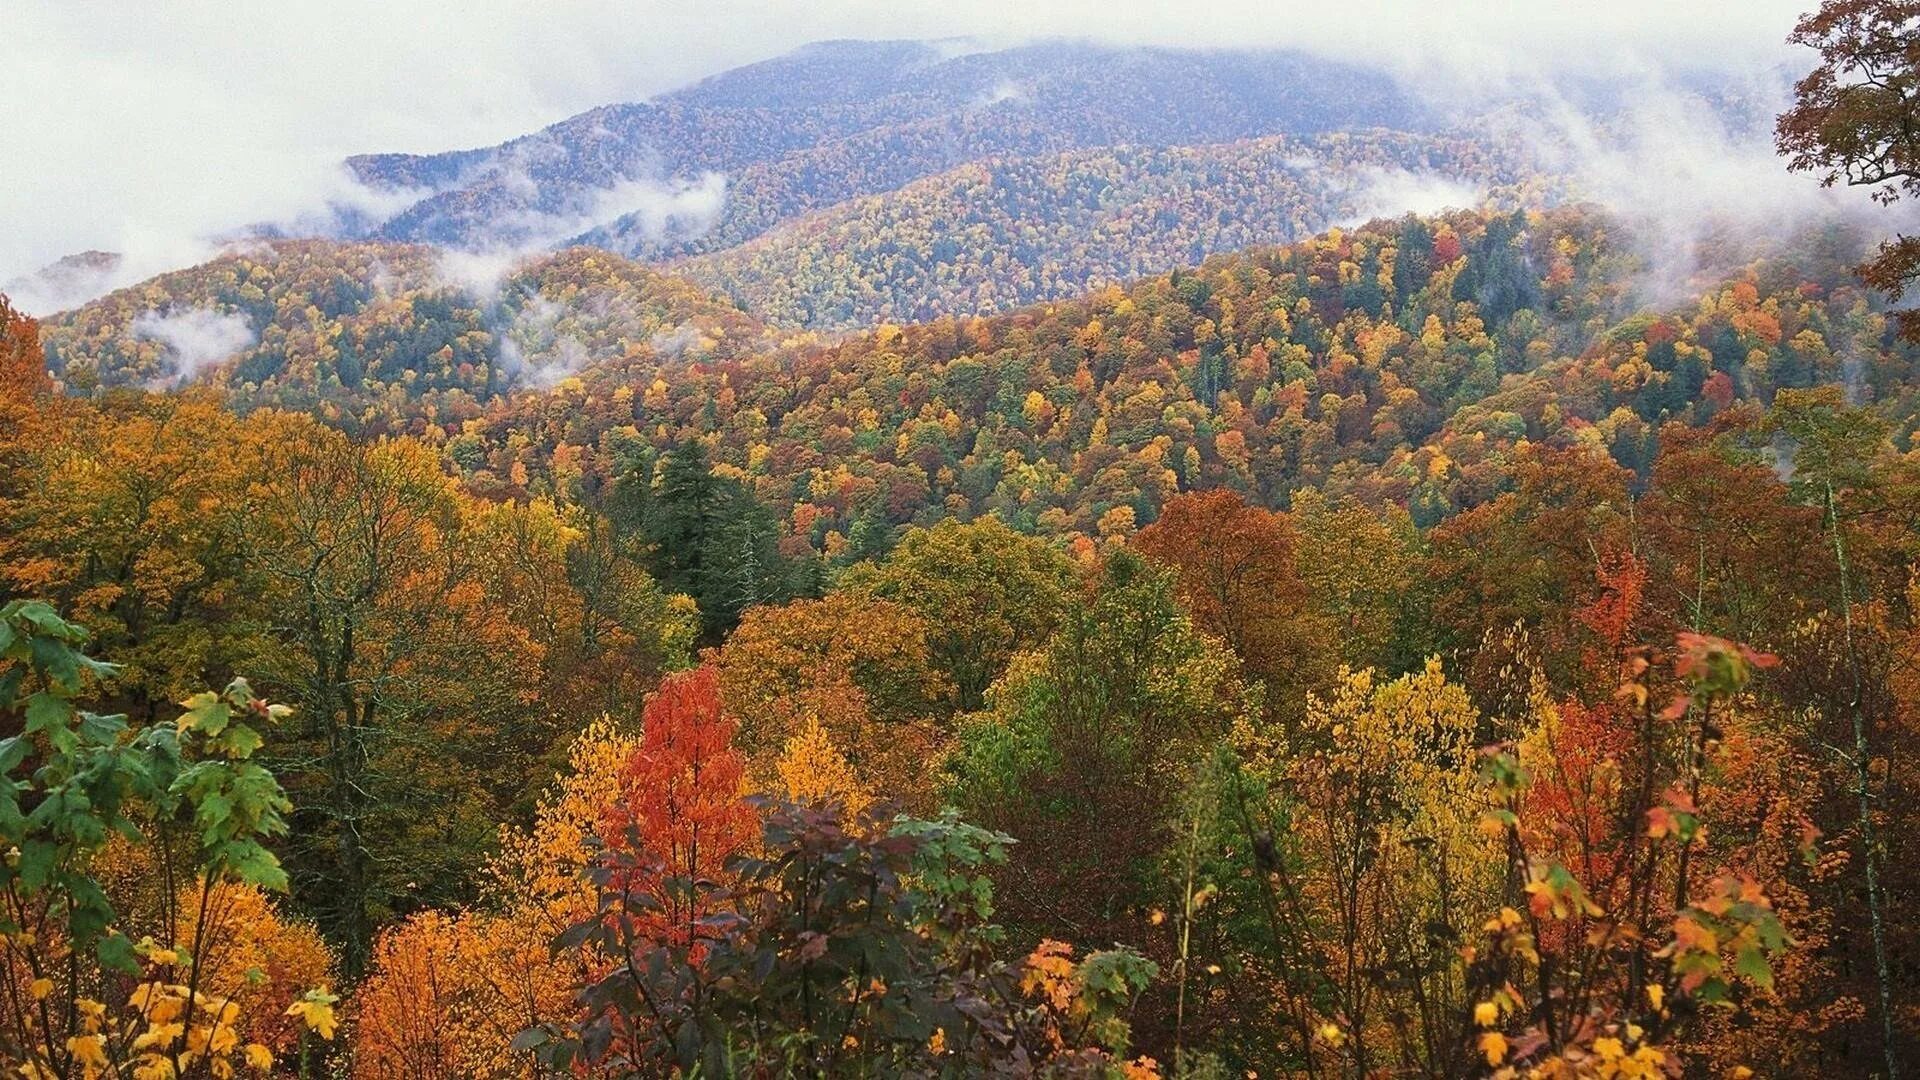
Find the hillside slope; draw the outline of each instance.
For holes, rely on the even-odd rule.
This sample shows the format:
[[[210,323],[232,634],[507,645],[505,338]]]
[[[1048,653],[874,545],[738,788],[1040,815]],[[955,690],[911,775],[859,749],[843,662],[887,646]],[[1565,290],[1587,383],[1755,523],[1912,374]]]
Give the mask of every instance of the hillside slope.
[[[206,380],[227,389],[236,405],[269,404],[314,410],[343,421],[363,416],[409,414],[476,415],[482,403],[515,388],[551,385],[599,359],[643,353],[672,357],[726,357],[760,346],[765,329],[754,319],[687,282],[600,251],[579,248],[514,264],[465,259],[419,245],[283,241],[231,252],[211,262],[160,276],[44,322],[42,333],[49,368],[72,391],[140,384],[152,388]]]
[[[374,237],[481,248],[551,241],[583,233],[629,255],[687,250],[709,232],[722,247],[747,240],[780,219],[857,196],[876,193],[984,156],[1045,153],[1097,145],[1217,142],[1268,134],[1419,125],[1423,111],[1387,78],[1372,71],[1287,52],[1221,52],[1048,44],[958,55],[934,43],[833,41],[719,75],[648,103],[604,106],[495,147],[435,155],[366,155],[348,161],[357,178],[378,189],[419,195],[410,207],[370,229]],[[707,174],[724,175],[730,192],[722,212]]]
[[[1511,155],[1493,153],[1469,139],[1373,131],[1298,137],[1278,136],[1215,145],[1084,150],[1043,157],[987,159],[918,181],[885,195],[861,197],[787,223],[739,246],[678,262],[675,269],[732,297],[743,307],[776,324],[824,328],[868,326],[880,321],[922,321],[948,315],[995,314],[1200,262],[1214,253],[1302,239],[1341,221],[1360,220],[1395,200],[1391,188],[1432,203],[1471,206],[1496,193],[1508,205],[1527,197],[1520,188],[1532,175]]]
[[[1023,530],[1092,536],[1149,521],[1176,491],[1231,488],[1264,505],[1284,506],[1301,487],[1409,509],[1425,525],[1496,497],[1539,446],[1587,447],[1644,476],[1666,424],[1702,425],[1744,403],[1768,404],[1779,389],[1840,382],[1893,419],[1904,447],[1920,419],[1916,350],[1896,340],[1877,303],[1850,274],[1862,241],[1839,229],[1814,229],[1695,277],[1684,300],[1653,292],[1637,239],[1618,218],[1579,206],[1519,214],[1468,212],[1379,222],[1286,245],[1218,256],[1199,266],[989,318],[945,318],[714,362],[665,362],[643,354],[594,366],[550,392],[498,403],[482,423],[449,430],[471,484],[563,493],[584,477],[600,482],[691,439],[786,518],[789,544],[852,560],[893,527],[991,513]]]

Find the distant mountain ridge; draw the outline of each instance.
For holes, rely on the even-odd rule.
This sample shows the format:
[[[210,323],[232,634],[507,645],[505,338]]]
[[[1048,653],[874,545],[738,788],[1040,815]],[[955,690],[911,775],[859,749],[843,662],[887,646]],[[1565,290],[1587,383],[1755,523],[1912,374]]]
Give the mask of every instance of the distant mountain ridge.
[[[681,363],[732,362],[775,344],[893,323],[1000,314],[1081,296],[1242,250],[1414,210],[1550,208],[1573,192],[1514,123],[1566,99],[1552,87],[1538,100],[1492,96],[1442,117],[1386,74],[1297,52],[1125,48],[1061,42],[983,51],[952,42],[827,42],[729,71],[645,103],[605,105],[497,146],[430,155],[382,154],[352,158],[351,169],[402,209],[383,219],[343,218],[318,236],[261,231],[229,243],[220,257],[121,289],[45,320],[48,367],[74,391],[218,381],[249,402],[313,408],[337,419],[421,408],[446,416],[473,416],[514,393],[638,357]],[[1581,114],[1604,118],[1625,99],[1616,86],[1577,84]],[[1687,90],[1721,117],[1754,113],[1745,98],[1707,86]],[[92,253],[58,269],[60,282],[110,265]]]
[[[760,322],[684,280],[600,251],[578,248],[504,264],[463,265],[460,257],[425,245],[291,240],[261,244],[115,292],[43,323],[42,336],[50,370],[71,390],[89,392],[125,386],[170,387],[205,381],[225,386],[236,409],[263,403],[311,410],[349,427],[358,412],[388,397],[462,415],[514,388],[549,386],[591,365],[637,353],[695,360],[741,356],[771,345]]]
[[[937,42],[825,42],[717,75],[646,103],[603,106],[498,146],[433,155],[377,154],[349,158],[348,167],[360,182],[385,192],[420,192],[420,197],[392,218],[351,229],[367,237],[474,249],[589,242],[632,256],[659,257],[723,248],[751,239],[780,221],[855,197],[876,194],[986,156],[1041,154],[1112,145],[1168,146],[1359,128],[1424,129],[1433,123],[1425,108],[1385,74],[1296,52],[1182,50],[1051,43],[958,54]],[[701,228],[672,228],[676,210],[689,219],[710,210]],[[711,196],[714,175],[725,176],[724,206]],[[622,196],[644,207],[622,213]]]
[[[1538,194],[1523,187],[1532,176],[1520,155],[1486,147],[1468,138],[1368,130],[1305,136],[1271,136],[1225,143],[1170,147],[1099,147],[1031,157],[989,157],[923,178],[886,193],[858,197],[778,224],[746,242],[669,263],[671,269],[731,298],[774,324],[832,329],[928,320],[945,315],[990,315],[1199,263],[1212,254],[1298,240],[1343,222],[1355,223],[1388,211],[1533,203]],[[1423,190],[1390,194],[1395,185]]]

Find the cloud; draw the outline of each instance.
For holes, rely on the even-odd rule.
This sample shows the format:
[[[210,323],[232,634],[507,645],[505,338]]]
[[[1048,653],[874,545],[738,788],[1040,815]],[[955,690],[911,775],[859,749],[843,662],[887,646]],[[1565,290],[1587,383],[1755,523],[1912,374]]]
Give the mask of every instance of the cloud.
[[[484,306],[499,304],[505,280],[544,253],[597,229],[595,240],[617,248],[630,243],[636,247],[695,239],[714,227],[725,207],[726,183],[724,175],[708,172],[693,180],[632,179],[582,193],[568,209],[546,212],[531,209],[507,215],[492,223],[484,245],[473,249],[441,249],[435,259],[435,276],[444,285],[464,292]]]
[[[483,306],[498,304],[507,278],[532,260],[532,254],[511,249],[505,249],[481,252],[443,249],[437,252],[433,268],[434,277],[443,286],[465,293]]]
[[[548,244],[600,229],[609,245],[621,250],[632,250],[699,239],[714,227],[725,209],[728,186],[725,175],[710,170],[693,179],[632,179],[592,193],[583,210],[555,215],[536,221],[531,235],[548,237]]]
[[[529,293],[513,311],[495,311],[503,324],[496,327],[499,362],[502,371],[516,383],[546,389],[586,367],[590,357],[586,345],[576,336],[559,330],[558,324],[567,311],[563,306],[537,293]]]
[[[1355,213],[1341,224],[1358,224],[1375,218],[1396,216],[1407,213],[1431,215],[1450,209],[1469,209],[1479,206],[1487,194],[1480,187],[1459,179],[1432,172],[1418,172],[1400,168],[1369,167],[1359,171],[1353,179],[1348,199]]]
[[[1745,106],[1716,108],[1700,95],[1651,72],[1620,93],[1618,108],[1598,116],[1544,84],[1533,88],[1536,108],[1494,120],[1499,136],[1524,144],[1539,166],[1558,177],[1558,198],[1595,201],[1625,218],[1645,265],[1638,301],[1650,304],[1670,303],[1696,294],[1699,275],[1716,273],[1791,244],[1799,228],[1839,220],[1879,234],[1920,224],[1920,206],[1881,207],[1860,190],[1822,188],[1814,177],[1787,172],[1773,148],[1770,119],[1791,97],[1786,79],[1762,75],[1739,90]]]
[[[41,315],[77,306],[116,287],[115,283],[123,274],[124,258],[116,253],[89,251],[68,256],[30,275],[24,275],[0,285],[0,291],[5,293],[16,308],[30,314]]]
[[[167,312],[149,311],[135,318],[130,327],[133,338],[160,342],[167,350],[172,369],[171,375],[150,388],[182,384],[192,381],[209,368],[225,361],[257,343],[258,339],[246,316],[205,308],[187,308]]]
[[[689,351],[706,344],[706,338],[697,326],[691,323],[685,323],[672,328],[659,330],[649,339],[649,347],[660,356],[668,358],[679,358]]]
[[[1735,18],[1719,0],[1574,0],[1520,5],[1508,0],[1354,0],[1334,6],[1226,0],[1197,20],[1184,8],[1138,0],[986,0],[964,5],[924,0],[708,0],[699,4],[597,0],[478,0],[453,6],[429,0],[297,0],[251,5],[205,4],[187,0],[17,0],[0,35],[0,95],[12,154],[0,192],[0,282],[28,273],[71,253],[95,248],[125,255],[121,283],[205,258],[220,238],[254,221],[300,225],[322,214],[382,211],[381,197],[358,187],[338,167],[343,157],[367,151],[431,152],[498,143],[600,104],[641,100],[708,74],[832,38],[984,39],[1001,44],[1038,37],[1084,37],[1113,42],[1203,46],[1293,45],[1347,60],[1372,59],[1417,79],[1462,85],[1547,71],[1591,72],[1701,62],[1728,68],[1805,63],[1780,45],[1795,17],[1813,0],[1746,0]]]
[[[992,87],[976,96],[970,103],[973,108],[985,108],[1007,102],[1017,102],[1025,100],[1028,95],[1024,87],[1011,79],[1003,79]]]

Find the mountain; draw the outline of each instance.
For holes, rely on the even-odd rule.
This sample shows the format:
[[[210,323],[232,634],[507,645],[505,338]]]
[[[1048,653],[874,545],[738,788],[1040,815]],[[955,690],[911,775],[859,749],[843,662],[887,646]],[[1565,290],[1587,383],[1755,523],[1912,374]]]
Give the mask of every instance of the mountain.
[[[1384,74],[1295,52],[1151,49],[1056,43],[960,54],[937,42],[827,42],[722,74],[646,103],[607,105],[495,147],[432,155],[367,155],[347,162],[359,181],[384,192],[418,194],[407,208],[380,223],[356,225],[371,238],[481,249],[586,240],[631,255],[671,255],[733,246],[796,214],[875,193],[987,156],[1047,154],[1079,148],[1128,144],[1164,146],[1370,127],[1418,128],[1430,122],[1425,110]]]
[[[393,218],[352,224],[330,239],[265,238],[47,320],[48,366],[73,390],[215,380],[241,404],[280,403],[373,423],[413,423],[424,413],[473,417],[516,390],[544,387],[588,367],[659,350],[672,361],[727,360],[788,336],[1019,310],[1196,264],[1216,253],[1296,240],[1376,216],[1454,206],[1547,208],[1564,195],[1563,178],[1539,172],[1534,145],[1493,125],[1448,128],[1390,78],[1368,69],[1280,51],[1197,51],[1052,43],[969,53],[948,42],[829,42],[715,76],[647,103],[605,106],[496,147],[434,155],[375,155],[350,163],[366,184],[415,197]],[[1612,91],[1599,85],[1581,91],[1594,110],[1607,109]]]
[[[279,239],[242,245],[201,266],[168,273],[48,319],[43,335],[50,368],[72,390],[217,382],[242,403],[270,403],[354,415],[472,415],[512,390],[544,387],[588,367],[652,349],[677,360],[727,358],[776,342],[770,326],[853,329],[880,322],[1003,312],[1196,263],[1215,252],[1294,240],[1398,202],[1380,189],[1438,184],[1416,197],[1460,204],[1527,201],[1525,167],[1470,140],[1389,132],[1268,138],[1196,147],[1094,149],[1034,158],[992,158],[796,219],[738,247],[651,267],[587,246],[515,259],[466,254],[418,244]]]
[[[42,335],[49,368],[70,390],[84,392],[121,386],[167,387],[205,380],[225,387],[235,407],[266,404],[313,410],[351,426],[362,416],[477,416],[482,404],[514,388],[550,386],[592,363],[640,353],[685,358],[727,357],[767,345],[761,323],[688,282],[594,249],[573,249],[516,262],[462,258],[427,246],[306,240],[260,244],[117,292],[43,322]]]
[[[1037,301],[1059,299],[1197,262],[1215,253],[1301,239],[1335,225],[1406,207],[1405,197],[1439,206],[1522,202],[1530,172],[1518,158],[1465,138],[1369,131],[1302,136],[1278,136],[1201,146],[1098,148],[1037,157],[989,158],[910,183],[893,192],[860,197],[782,224],[741,245],[672,263],[675,270],[724,294],[767,320],[785,325],[836,328],[1008,311]]]
[[[123,257],[117,253],[95,250],[89,250],[65,256],[31,274],[19,276],[0,285],[0,291],[24,309],[38,311],[60,310],[103,292],[123,263]]]
[[[1588,205],[1537,212],[1462,211],[1389,220],[1210,258],[1204,264],[990,317],[957,317],[797,343],[744,357],[690,363],[643,353],[591,367],[547,393],[516,395],[450,435],[462,467],[482,490],[516,476],[519,489],[561,496],[579,474],[611,480],[627,462],[697,440],[709,457],[787,519],[793,540],[833,558],[861,558],[855,538],[896,526],[991,514],[1024,530],[1093,537],[1127,522],[1149,522],[1177,491],[1231,488],[1264,505],[1285,505],[1301,487],[1409,509],[1423,526],[1491,500],[1510,487],[1516,466],[1543,447],[1586,447],[1644,478],[1668,423],[1701,426],[1745,403],[1765,406],[1780,389],[1844,382],[1908,438],[1920,423],[1915,348],[1895,339],[1880,306],[1850,274],[1863,240],[1840,228],[1789,231],[1746,263],[1701,268],[1679,301],[1652,289],[1644,242],[1624,220]]]
[[[838,559],[853,536],[950,515],[995,514],[1026,529],[1096,535],[1115,511],[1149,521],[1172,491],[1227,486],[1274,505],[1302,486],[1408,508],[1426,524],[1500,493],[1531,444],[1592,446],[1639,473],[1649,467],[1662,423],[1702,424],[1743,401],[1767,404],[1778,389],[1842,381],[1908,434],[1920,423],[1914,356],[1849,271],[1864,249],[1859,236],[1831,226],[1792,233],[1700,267],[1676,301],[1629,223],[1590,206],[1506,213],[1480,209],[1372,221],[1280,245],[1211,256],[1202,264],[988,317],[945,317],[830,337],[777,331],[684,278],[593,249],[571,249],[504,267],[415,245],[290,242],[165,276],[45,323],[50,364],[70,389],[179,383],[185,373],[221,384],[231,406],[306,409],[357,432],[416,432],[440,443],[475,488],[565,495],[572,476],[611,480],[625,466],[698,438],[717,465],[788,521],[793,543]]]

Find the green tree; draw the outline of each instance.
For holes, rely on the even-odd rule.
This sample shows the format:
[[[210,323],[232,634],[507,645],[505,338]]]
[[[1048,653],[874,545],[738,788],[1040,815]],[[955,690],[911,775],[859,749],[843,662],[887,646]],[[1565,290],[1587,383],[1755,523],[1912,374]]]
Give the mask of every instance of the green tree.
[[[244,680],[188,698],[178,719],[135,728],[124,715],[99,715],[76,705],[115,669],[82,653],[88,634],[37,600],[0,605],[0,725],[10,733],[0,744],[0,842],[11,854],[0,862],[0,935],[7,941],[0,967],[8,992],[0,995],[0,1056],[26,1076],[165,1075],[183,1077],[233,1076],[241,1018],[204,983],[220,945],[208,923],[211,897],[229,883],[284,891],[288,878],[264,842],[287,832],[289,803],[272,773],[253,757],[289,709],[258,699]],[[113,844],[151,846],[160,875],[163,941],[131,941],[100,876],[100,861]],[[271,1060],[264,1048],[248,1047],[248,1061]],[[193,917],[182,920],[183,897],[192,902]]]
[[[840,578],[844,589],[904,604],[919,614],[933,630],[929,641],[936,667],[953,682],[955,708],[963,712],[980,708],[986,691],[1016,653],[1042,644],[1071,604],[1076,575],[1070,558],[1046,541],[1017,533],[991,516],[968,523],[944,521],[930,529],[910,530],[884,561],[853,567]]]
[[[1024,930],[1066,925],[1092,940],[1115,940],[1128,911],[1142,908],[1160,856],[1170,842],[1171,812],[1183,773],[1246,707],[1229,649],[1198,632],[1175,598],[1174,575],[1122,549],[1108,557],[1087,600],[1069,607],[1044,647],[1020,655],[988,693],[986,709],[963,720],[948,760],[952,795],[967,817],[1022,837],[1005,878],[1008,919]]]

